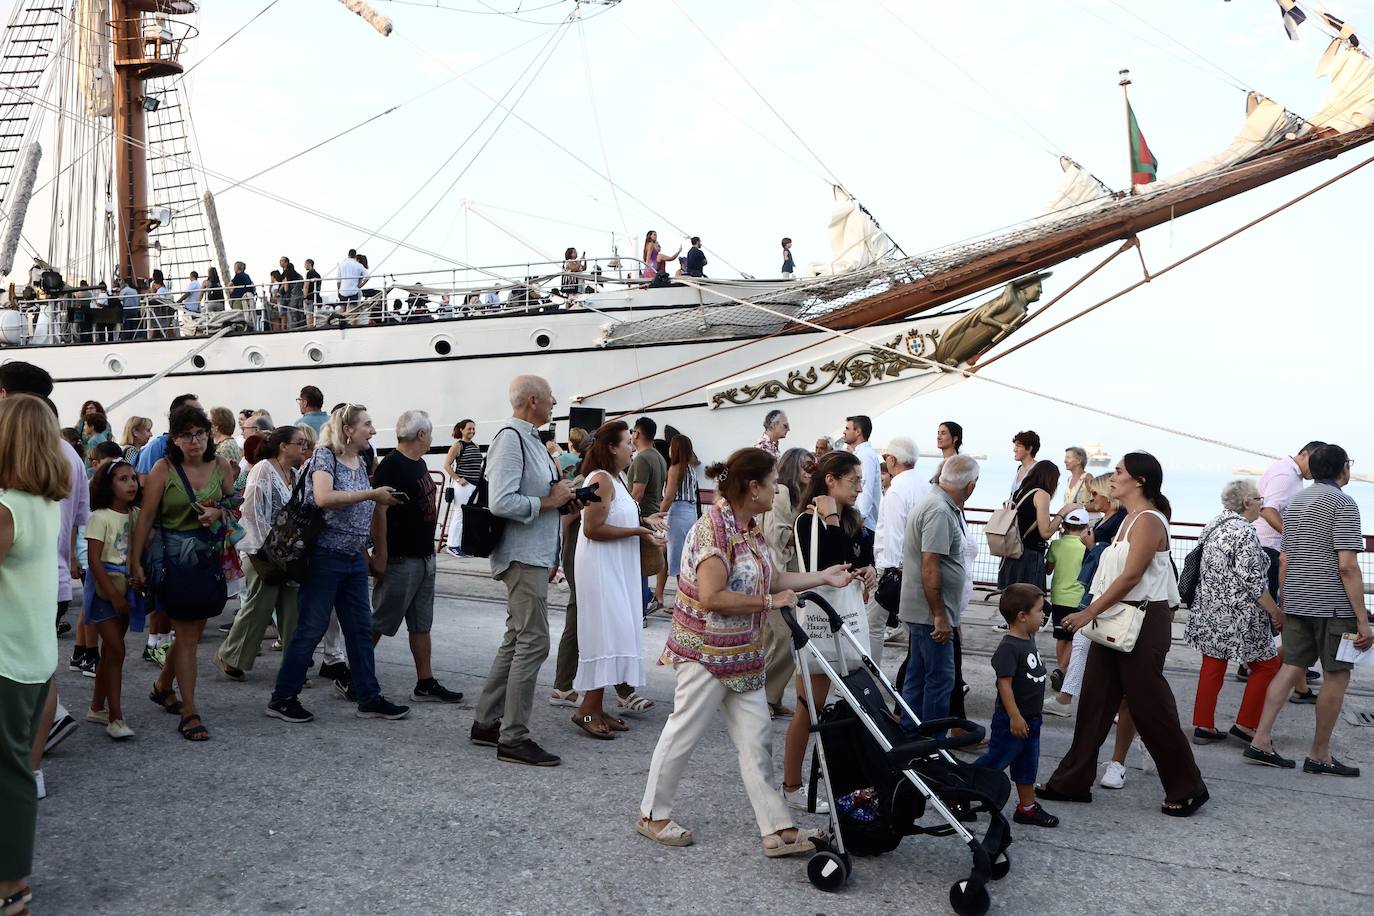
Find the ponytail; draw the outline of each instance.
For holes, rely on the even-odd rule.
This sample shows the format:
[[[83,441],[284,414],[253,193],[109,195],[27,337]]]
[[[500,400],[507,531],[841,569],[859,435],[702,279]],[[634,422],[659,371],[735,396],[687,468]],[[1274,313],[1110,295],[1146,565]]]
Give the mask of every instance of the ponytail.
[[[1163,471],[1159,461],[1151,454],[1140,450],[1123,455],[1122,462],[1128,474],[1140,483],[1143,496],[1168,519],[1172,520],[1171,504],[1162,492]]]

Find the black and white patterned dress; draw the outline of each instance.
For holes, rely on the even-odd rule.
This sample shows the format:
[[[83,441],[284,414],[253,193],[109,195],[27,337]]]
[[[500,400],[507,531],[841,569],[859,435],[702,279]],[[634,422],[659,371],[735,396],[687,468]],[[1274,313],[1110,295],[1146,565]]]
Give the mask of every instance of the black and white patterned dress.
[[[1250,661],[1266,660],[1276,655],[1269,617],[1257,602],[1267,587],[1268,558],[1263,551],[1253,527],[1245,518],[1231,511],[1224,511],[1205,526],[1199,539],[1204,542],[1198,590],[1185,631],[1185,641],[1206,655],[1217,658]]]

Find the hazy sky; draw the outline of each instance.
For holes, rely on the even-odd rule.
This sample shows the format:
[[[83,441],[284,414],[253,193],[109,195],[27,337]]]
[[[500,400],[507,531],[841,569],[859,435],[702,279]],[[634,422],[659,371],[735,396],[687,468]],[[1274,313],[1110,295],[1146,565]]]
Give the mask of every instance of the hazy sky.
[[[396,29],[384,39],[335,0],[281,1],[198,67],[187,80],[203,159],[212,171],[242,178],[404,101],[401,109],[252,182],[274,195],[457,259],[500,264],[540,259],[520,242],[460,208],[465,199],[536,247],[555,255],[571,244],[592,254],[607,252],[613,232],[638,236],[653,227],[671,248],[683,234],[701,234],[712,253],[711,275],[775,273],[779,237],[791,235],[800,264],[828,257],[829,167],[912,255],[1040,213],[1057,183],[1059,152],[1068,153],[1114,188],[1128,182],[1126,137],[1118,69],[1131,68],[1134,110],[1165,175],[1225,148],[1244,119],[1245,88],[1255,88],[1301,114],[1315,111],[1326,85],[1312,71],[1327,39],[1309,23],[1298,42],[1287,41],[1273,0],[1049,0],[914,4],[893,0],[683,0],[683,6],[814,151],[815,157],[767,109],[670,0],[625,0],[618,7],[585,6],[583,26],[552,31],[573,4],[532,0],[515,16],[516,0],[374,0]],[[988,374],[1017,385],[1268,452],[1288,453],[1313,436],[1342,442],[1357,459],[1356,471],[1374,472],[1374,442],[1362,406],[1371,318],[1365,276],[1372,167],[1183,268],[1002,361]],[[1146,446],[1174,467],[1262,465],[1263,461],[971,381],[911,402],[879,419],[877,438],[905,432],[929,449],[935,423],[948,417],[965,423],[970,447],[1001,459],[1017,429],[1036,428],[1055,455],[1063,445],[1102,442],[1114,453]],[[329,221],[237,189],[218,195],[228,252],[263,280],[280,253],[330,266],[353,245],[398,274],[452,266]],[[1160,267],[1373,153],[1371,146],[1144,235],[1146,263]],[[199,16],[202,54],[242,26],[267,0],[206,0]],[[1121,258],[1045,316],[1066,316],[1140,277],[1134,255]],[[623,187],[617,196],[599,176],[484,98],[452,75],[529,42],[470,74],[473,83],[517,106],[515,111]],[[1058,267],[1045,292],[1051,298],[1103,257],[1100,252]],[[1374,2],[1339,0],[1328,7],[1374,35]]]

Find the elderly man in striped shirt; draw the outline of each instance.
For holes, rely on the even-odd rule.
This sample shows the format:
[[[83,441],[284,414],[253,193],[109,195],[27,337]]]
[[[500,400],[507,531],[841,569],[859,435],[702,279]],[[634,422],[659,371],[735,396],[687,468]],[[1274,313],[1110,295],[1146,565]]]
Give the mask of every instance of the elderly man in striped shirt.
[[[1281,756],[1272,743],[1272,729],[1291,689],[1300,684],[1309,665],[1320,661],[1324,684],[1316,703],[1316,727],[1311,749],[1303,764],[1304,773],[1357,777],[1360,769],[1342,763],[1332,756],[1329,742],[1350,679],[1352,663],[1338,658],[1340,645],[1348,639],[1361,651],[1374,645],[1357,556],[1364,547],[1359,510],[1353,499],[1342,490],[1350,479],[1350,462],[1344,448],[1328,444],[1315,450],[1308,463],[1315,483],[1295,496],[1283,514],[1280,565],[1281,592],[1284,615],[1284,665],[1271,683],[1256,734],[1243,756],[1252,761],[1277,768],[1295,768],[1295,761]]]

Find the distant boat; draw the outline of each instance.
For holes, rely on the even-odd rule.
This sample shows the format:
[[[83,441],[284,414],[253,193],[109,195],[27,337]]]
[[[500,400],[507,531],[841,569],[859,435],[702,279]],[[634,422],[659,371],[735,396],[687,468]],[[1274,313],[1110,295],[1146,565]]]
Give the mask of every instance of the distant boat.
[[[1113,460],[1111,456],[1100,443],[1098,444],[1091,444],[1086,447],[1088,454],[1087,467],[1093,467],[1104,468],[1112,466]]]

